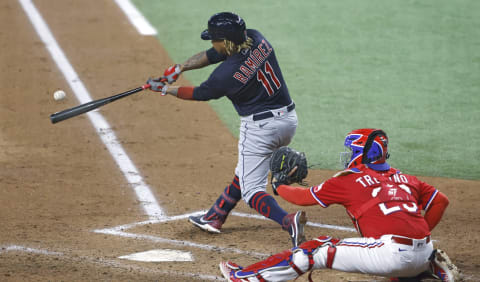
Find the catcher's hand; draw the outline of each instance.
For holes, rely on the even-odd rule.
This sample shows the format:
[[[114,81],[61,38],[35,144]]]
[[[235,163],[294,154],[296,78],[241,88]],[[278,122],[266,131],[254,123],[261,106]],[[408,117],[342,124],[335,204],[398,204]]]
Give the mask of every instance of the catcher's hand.
[[[280,148],[273,152],[270,162],[271,178],[271,182],[274,194],[278,195],[276,190],[279,185],[286,184],[298,183],[303,184],[303,179],[307,177],[308,171],[307,162],[305,154],[302,152],[298,152],[288,147],[285,146]]]

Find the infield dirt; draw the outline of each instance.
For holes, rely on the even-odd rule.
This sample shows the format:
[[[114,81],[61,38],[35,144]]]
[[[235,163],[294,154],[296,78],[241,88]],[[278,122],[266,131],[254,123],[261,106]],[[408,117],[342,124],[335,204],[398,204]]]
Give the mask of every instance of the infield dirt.
[[[147,220],[131,188],[85,115],[53,125],[49,121],[49,114],[78,104],[63,76],[55,65],[18,2],[14,0],[3,0],[0,5],[1,30],[0,34],[1,54],[0,84],[2,88],[0,108],[0,184],[0,281],[186,281],[202,277],[186,278],[188,273],[221,277],[217,264],[223,260],[232,260],[240,264],[251,264],[260,258],[241,254],[179,246],[137,238],[125,238],[91,232],[98,229]],[[208,208],[232,179],[236,161],[236,139],[222,123],[207,103],[183,101],[149,92],[143,92],[101,108],[101,113],[111,125],[117,137],[153,191],[155,197],[168,215],[186,214]],[[113,1],[35,0],[35,4],[93,98],[98,99],[139,86],[150,76],[155,76],[173,63],[156,38],[139,35]],[[442,221],[432,233],[436,246],[445,250],[464,274],[465,280],[480,281],[479,233],[480,225],[478,206],[480,200],[479,181],[424,177],[419,176],[421,180],[431,183],[450,198],[450,205]],[[222,235],[210,235],[195,228],[185,220],[140,226],[131,231],[166,238],[272,254],[290,247],[289,237],[275,223],[232,216],[225,223]],[[192,252],[196,261],[155,263],[126,261],[117,258],[122,255],[160,248],[173,248]],[[306,207],[309,220],[334,225],[351,226],[343,208]],[[378,277],[329,271],[314,271],[314,281],[389,281]],[[323,235],[338,237],[355,237],[352,232],[306,227],[307,238]],[[312,184],[319,183],[334,171],[310,171],[308,181]],[[58,89],[66,90],[68,98],[56,102],[51,94]],[[286,210],[293,212],[299,208],[278,199]],[[254,214],[242,201],[235,210]],[[181,78],[179,83],[189,83]],[[303,277],[297,281],[308,281]]]

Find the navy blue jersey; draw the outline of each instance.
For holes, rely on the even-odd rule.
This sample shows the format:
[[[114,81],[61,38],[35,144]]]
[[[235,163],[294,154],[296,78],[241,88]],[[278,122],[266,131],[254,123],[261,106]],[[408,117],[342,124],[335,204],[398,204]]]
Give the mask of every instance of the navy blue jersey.
[[[229,98],[240,116],[247,116],[252,114],[274,109],[289,105],[292,103],[287,86],[284,80],[274,52],[273,48],[260,32],[252,29],[248,29],[247,34],[253,41],[252,47],[231,56],[222,56],[211,49],[207,51],[207,56],[212,64],[224,60],[199,87],[195,87],[193,95],[194,99],[203,101],[220,98],[224,96]]]

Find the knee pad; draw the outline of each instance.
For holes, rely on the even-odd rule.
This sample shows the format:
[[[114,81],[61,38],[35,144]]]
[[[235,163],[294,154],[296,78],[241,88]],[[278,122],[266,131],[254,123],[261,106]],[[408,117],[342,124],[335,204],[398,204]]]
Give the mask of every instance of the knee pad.
[[[313,253],[316,250],[321,247],[328,247],[327,251],[326,266],[326,267],[331,269],[332,267],[336,252],[336,244],[341,241],[340,240],[340,239],[333,238],[329,236],[322,236],[318,237],[313,240],[305,242],[299,246],[299,248],[312,250]]]

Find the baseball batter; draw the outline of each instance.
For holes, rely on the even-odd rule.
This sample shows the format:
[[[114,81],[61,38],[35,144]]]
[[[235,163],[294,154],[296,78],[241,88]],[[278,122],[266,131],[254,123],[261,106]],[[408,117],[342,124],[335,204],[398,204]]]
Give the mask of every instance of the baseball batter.
[[[165,70],[164,76],[158,79],[150,79],[146,82],[151,85],[151,90],[160,92],[164,95],[169,94],[185,100],[205,101],[226,96],[230,100],[241,118],[240,133],[238,144],[238,160],[233,181],[225,189],[207,213],[203,215],[190,217],[189,221],[196,226],[208,232],[219,233],[229,213],[241,198],[252,208],[264,216],[278,223],[291,234],[292,245],[296,246],[304,239],[302,226],[306,223],[305,212],[288,213],[280,207],[274,198],[265,191],[268,183],[269,163],[272,152],[279,147],[288,145],[294,136],[298,123],[294,104],[291,98],[271,44],[258,30],[246,29],[245,22],[238,15],[228,12],[214,14],[208,21],[208,29],[202,32],[201,39],[211,40],[212,48],[194,55],[182,64],[177,64]],[[180,74],[185,71],[204,67],[215,63],[220,63],[207,80],[197,87],[173,86],[166,84],[175,82]]]
[[[274,183],[276,190],[281,197],[292,203],[303,206],[318,205],[325,208],[333,204],[339,204],[345,207],[354,225],[361,237],[341,239],[324,236],[305,242],[298,247],[277,254],[263,261],[243,268],[231,262],[220,262],[220,270],[229,281],[284,281],[293,279],[311,270],[328,268],[348,272],[356,272],[388,277],[415,277],[422,273],[429,272],[443,281],[454,281],[459,272],[443,251],[433,249],[430,232],[439,222],[448,204],[448,198],[432,186],[419,180],[414,176],[402,173],[397,169],[390,167],[386,160],[389,156],[387,148],[388,144],[387,135],[382,130],[370,129],[359,129],[348,133],[344,144],[348,151],[344,153],[345,169],[319,185],[307,189]],[[425,213],[422,217],[422,209]]]

